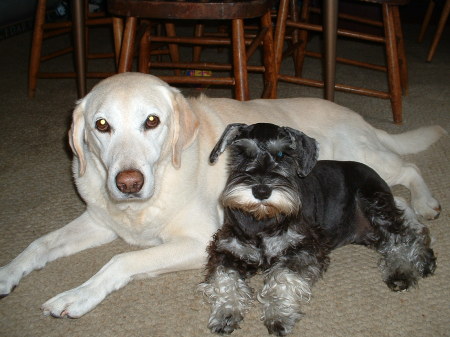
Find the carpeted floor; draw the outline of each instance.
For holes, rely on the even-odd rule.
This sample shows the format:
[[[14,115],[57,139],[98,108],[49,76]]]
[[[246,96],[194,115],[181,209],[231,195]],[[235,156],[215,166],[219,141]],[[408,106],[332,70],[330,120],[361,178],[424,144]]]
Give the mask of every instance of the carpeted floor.
[[[65,224],[80,214],[84,207],[73,186],[70,167],[71,156],[68,149],[66,135],[76,97],[75,82],[71,80],[39,80],[35,99],[26,98],[27,70],[30,34],[24,34],[0,42],[0,265],[6,264],[36,238]],[[441,201],[443,210],[439,219],[427,222],[435,239],[433,246],[438,257],[438,267],[435,276],[421,281],[419,287],[403,293],[392,293],[382,281],[377,266],[378,257],[374,252],[361,247],[348,246],[333,252],[331,267],[314,289],[311,302],[304,306],[305,318],[297,324],[292,336],[425,337],[450,336],[450,216],[449,137],[441,140],[426,151],[407,158],[419,166],[434,195]],[[109,296],[93,311],[76,320],[44,317],[39,308],[42,303],[57,294],[81,284],[96,272],[116,253],[137,249],[117,240],[112,244],[52,262],[43,269],[26,276],[12,294],[0,301],[0,336],[10,337],[99,336],[150,336],[155,337],[178,336],[212,336],[206,327],[209,311],[194,290],[204,274],[201,270],[174,273],[153,279],[135,281]],[[389,101],[341,93],[336,93],[336,102],[358,111],[373,125],[394,133],[429,124],[439,124],[450,131],[450,39],[445,33],[432,63],[425,62],[431,31],[423,45],[416,43],[419,26],[408,26],[405,33],[409,72],[409,93],[404,99],[404,123],[400,126],[392,125]],[[338,66],[338,79],[384,86],[384,74]],[[267,331],[259,320],[259,308],[254,306],[234,336],[267,336]],[[280,84],[279,97],[308,96],[322,96],[322,90],[289,84]],[[368,52],[349,42],[339,42],[340,54],[359,52],[362,57],[382,59],[381,49],[372,45]],[[258,97],[261,89],[261,77],[251,76],[252,97]],[[319,76],[319,62],[307,61],[306,75]],[[95,46],[108,45],[108,36],[103,33],[91,38]],[[207,89],[206,94],[213,96],[231,96],[229,89]],[[70,62],[70,58],[64,58],[47,68],[60,69]],[[101,61],[92,67],[112,69],[112,61]],[[394,187],[394,193],[409,197],[404,188]],[[197,94],[200,90],[188,89],[187,94]],[[256,287],[261,279],[257,277],[251,284]],[[284,65],[284,71],[291,72],[290,66]],[[97,81],[90,80],[89,88]]]

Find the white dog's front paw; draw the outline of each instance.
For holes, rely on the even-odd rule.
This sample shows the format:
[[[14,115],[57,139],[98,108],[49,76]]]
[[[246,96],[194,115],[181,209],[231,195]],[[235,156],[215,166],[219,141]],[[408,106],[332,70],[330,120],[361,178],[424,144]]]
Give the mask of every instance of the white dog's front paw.
[[[431,220],[436,219],[440,216],[441,208],[439,203],[436,199],[432,198],[428,198],[430,199],[420,199],[412,200],[411,202],[412,206],[417,214],[421,215],[424,219]]]
[[[78,318],[85,314],[94,308],[104,298],[99,293],[82,286],[80,287],[67,291],[56,296],[44,303],[41,307],[44,315],[50,315],[57,318],[69,317],[70,318]]]
[[[0,298],[9,295],[18,283],[19,283],[20,279],[15,276],[15,273],[13,273],[6,267],[1,267],[0,270]]]

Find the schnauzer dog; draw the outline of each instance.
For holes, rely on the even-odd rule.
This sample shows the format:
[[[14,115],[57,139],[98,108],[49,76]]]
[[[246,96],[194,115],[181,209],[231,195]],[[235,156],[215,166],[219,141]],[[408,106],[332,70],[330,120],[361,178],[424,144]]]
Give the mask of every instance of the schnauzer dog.
[[[244,280],[262,270],[265,276],[264,285],[257,298],[263,305],[262,319],[269,332],[281,336],[288,334],[302,315],[300,309],[301,300],[309,300],[313,284],[322,276],[329,264],[329,255],[332,250],[347,244],[360,244],[373,248],[381,254],[381,267],[384,282],[394,291],[402,291],[416,284],[419,278],[433,274],[436,267],[435,256],[431,248],[428,228],[418,221],[414,213],[403,200],[394,198],[387,184],[370,168],[360,163],[353,162],[317,161],[318,145],[315,140],[294,129],[263,123],[248,126],[244,124],[229,124],[210,155],[210,162],[214,163],[226,148],[230,146],[229,177],[221,198],[224,209],[224,225],[216,234],[208,249],[209,259],[206,268],[206,281],[198,286],[212,308],[208,326],[211,331],[218,333],[230,333],[237,328],[253,301],[253,291]]]

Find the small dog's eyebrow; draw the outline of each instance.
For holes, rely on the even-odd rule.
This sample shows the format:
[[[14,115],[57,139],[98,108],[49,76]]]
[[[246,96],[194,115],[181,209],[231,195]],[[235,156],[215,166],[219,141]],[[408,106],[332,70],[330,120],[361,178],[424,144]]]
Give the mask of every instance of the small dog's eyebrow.
[[[291,144],[285,139],[278,139],[274,140],[270,140],[267,144],[267,150],[272,153],[284,150],[286,146],[288,146]]]
[[[249,139],[245,138],[243,139],[239,139],[234,142],[233,145],[236,145],[245,147],[249,150],[253,150],[255,151],[259,149],[258,145],[253,139]]]

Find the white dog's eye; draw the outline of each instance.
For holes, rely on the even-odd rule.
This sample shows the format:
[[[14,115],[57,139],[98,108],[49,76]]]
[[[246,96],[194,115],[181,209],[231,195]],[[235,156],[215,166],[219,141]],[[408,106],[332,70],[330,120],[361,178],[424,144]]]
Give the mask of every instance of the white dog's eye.
[[[109,124],[105,119],[101,118],[96,121],[95,126],[96,129],[101,132],[109,132],[110,130],[111,129]]]
[[[160,124],[160,120],[158,116],[154,115],[149,115],[146,120],[145,124],[145,128],[148,129],[152,129],[156,127]]]

